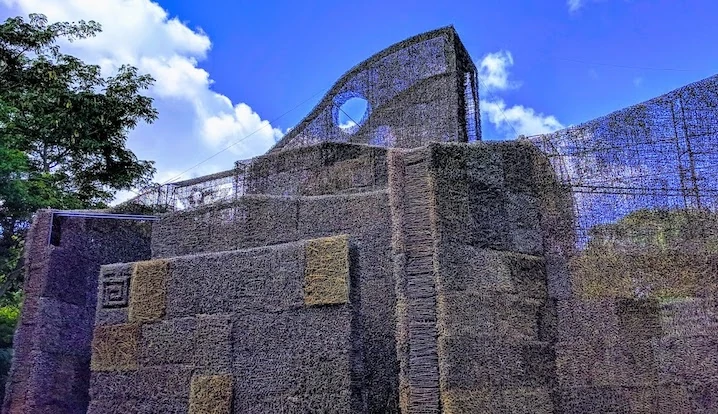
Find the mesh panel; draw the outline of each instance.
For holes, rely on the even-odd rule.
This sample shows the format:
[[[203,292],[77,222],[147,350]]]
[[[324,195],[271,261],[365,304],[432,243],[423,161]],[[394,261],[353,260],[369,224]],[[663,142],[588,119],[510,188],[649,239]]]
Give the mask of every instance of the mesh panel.
[[[713,77],[684,87],[644,103],[624,109],[590,122],[550,134],[529,138],[549,156],[556,171],[564,182],[572,188],[577,212],[579,240],[586,242],[591,229],[598,230],[597,225],[614,223],[632,213],[644,209],[682,209],[715,210],[718,192],[718,152],[715,145],[718,134],[718,77]]]
[[[155,187],[121,205],[115,207],[115,211],[138,211],[162,212],[188,210],[221,203],[235,201],[241,196],[249,194],[261,194],[287,196],[349,193],[384,188],[386,183],[385,148],[332,143],[323,143],[315,147],[298,148],[248,160],[237,161],[233,169],[202,177]]]
[[[712,77],[587,123],[551,134],[531,138],[548,156],[563,185],[573,199],[576,228],[563,232],[545,229],[545,247],[548,278],[567,288],[552,289],[557,298],[558,338],[556,345],[556,369],[565,412],[625,412],[636,413],[691,412],[717,412],[715,391],[718,379],[716,315],[718,248],[718,218],[715,213],[718,190],[718,153],[714,145],[718,136],[718,77]]]

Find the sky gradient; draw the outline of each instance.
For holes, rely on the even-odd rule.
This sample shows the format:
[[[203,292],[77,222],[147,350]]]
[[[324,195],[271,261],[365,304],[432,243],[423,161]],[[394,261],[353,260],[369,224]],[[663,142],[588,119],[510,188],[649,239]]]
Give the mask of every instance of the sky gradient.
[[[479,69],[482,80],[480,95],[484,139],[503,139],[546,132],[586,121],[718,73],[718,24],[718,2],[707,0],[583,0],[474,2],[298,1],[162,0],[0,0],[0,18],[37,12],[46,14],[51,21],[97,20],[105,31],[93,39],[63,45],[63,50],[102,67],[108,76],[122,63],[130,63],[158,79],[151,92],[161,116],[153,125],[143,125],[131,133],[129,145],[140,158],[157,161],[156,182],[176,181],[231,168],[233,161],[262,154],[289,128],[297,124],[345,71],[383,48],[421,32],[453,24]]]

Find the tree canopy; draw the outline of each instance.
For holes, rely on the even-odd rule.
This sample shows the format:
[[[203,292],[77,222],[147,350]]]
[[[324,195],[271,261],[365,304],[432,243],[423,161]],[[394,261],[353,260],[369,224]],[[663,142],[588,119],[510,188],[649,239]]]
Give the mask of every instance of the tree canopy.
[[[116,191],[142,187],[149,183],[155,170],[152,161],[139,160],[126,146],[128,133],[141,122],[152,123],[158,115],[151,98],[142,94],[155,82],[151,76],[138,73],[135,67],[124,65],[113,76],[103,77],[99,66],[88,64],[77,58],[61,52],[58,43],[61,39],[72,41],[94,36],[101,31],[100,25],[92,21],[49,23],[44,15],[32,14],[26,19],[22,17],[10,18],[0,25],[0,287],[0,300],[15,297],[21,281],[21,250],[24,234],[34,211],[41,208],[76,209],[105,207],[113,198]]]

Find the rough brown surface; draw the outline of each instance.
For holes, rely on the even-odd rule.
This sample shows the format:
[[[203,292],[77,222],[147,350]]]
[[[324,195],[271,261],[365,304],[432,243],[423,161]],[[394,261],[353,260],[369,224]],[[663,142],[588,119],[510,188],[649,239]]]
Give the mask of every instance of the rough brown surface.
[[[193,377],[191,385],[189,408],[189,414],[230,414],[232,411],[232,377],[228,375],[215,375],[211,376],[197,376]]]
[[[138,353],[140,338],[140,326],[136,324],[123,324],[121,325],[112,325],[98,326],[94,332],[92,344],[92,354],[91,367],[92,371],[123,371],[136,370],[138,367]]]
[[[156,320],[161,318],[165,315],[166,307],[166,286],[169,268],[168,262],[164,260],[154,260],[136,263],[130,284],[130,296],[128,312],[129,322],[146,322]]]
[[[349,250],[348,239],[346,235],[317,239],[308,241],[306,245],[306,257],[304,287],[304,303],[309,306],[339,304],[347,303],[349,299]]]
[[[715,288],[715,252],[711,216],[708,212],[635,212],[614,223],[600,225],[587,242],[576,232],[570,189],[561,183],[548,161],[532,144],[525,142],[433,145],[411,150],[392,149],[386,158],[387,185],[342,192],[352,174],[342,175],[321,185],[339,192],[317,195],[248,195],[236,200],[167,215],[154,228],[155,261],[102,266],[98,295],[90,413],[141,412],[185,412],[210,407],[237,413],[296,412],[361,413],[458,413],[463,412],[563,414],[595,412],[640,413],[714,413],[718,380],[718,309]],[[48,317],[79,314],[83,309],[66,295],[29,302]],[[49,350],[70,349],[55,329],[42,331]],[[68,354],[48,365],[71,378],[74,355]],[[368,163],[343,163],[341,168],[365,170]],[[324,150],[306,148],[306,157],[317,157]],[[267,169],[282,169],[279,159]],[[43,397],[27,392],[38,402]]]
[[[85,414],[90,398],[88,394],[93,331],[96,304],[104,299],[98,293],[98,277],[102,264],[149,259],[151,223],[144,221],[58,216],[55,211],[43,210],[36,214],[26,240],[25,253],[26,267],[23,308],[15,336],[13,362],[1,412],[14,414],[59,413]]]

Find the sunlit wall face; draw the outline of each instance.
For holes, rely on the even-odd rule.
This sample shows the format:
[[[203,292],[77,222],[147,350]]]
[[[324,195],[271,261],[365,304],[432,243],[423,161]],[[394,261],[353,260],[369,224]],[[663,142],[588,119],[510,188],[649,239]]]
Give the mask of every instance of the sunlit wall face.
[[[273,151],[318,143],[326,141],[360,143],[380,146],[409,148],[423,145],[429,142],[450,141],[466,142],[480,140],[480,127],[476,68],[453,28],[445,28],[416,36],[392,46],[364,61],[348,72],[339,80],[314,110],[275,147]]]

